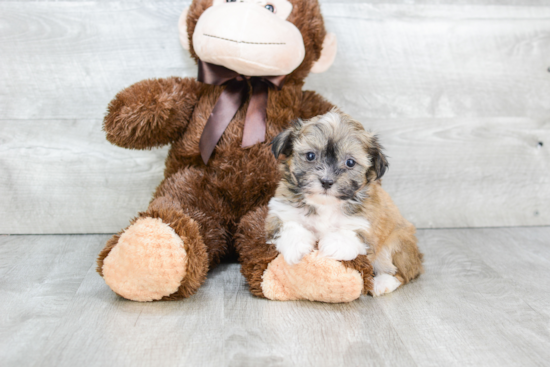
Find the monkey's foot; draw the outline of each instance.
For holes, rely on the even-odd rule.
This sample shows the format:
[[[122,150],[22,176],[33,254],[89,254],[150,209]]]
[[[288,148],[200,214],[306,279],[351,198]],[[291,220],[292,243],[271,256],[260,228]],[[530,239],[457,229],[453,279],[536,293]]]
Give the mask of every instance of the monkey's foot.
[[[317,250],[306,256],[297,264],[292,266],[287,264],[282,255],[280,255],[270,263],[263,275],[263,280],[261,285],[264,296],[269,299],[282,301],[295,300],[306,300],[333,303],[349,302],[359,298],[362,293],[366,294],[372,287],[372,268],[368,262],[364,263],[364,259],[348,262],[342,262],[320,256]]]
[[[99,256],[98,263],[98,271],[104,278],[107,284],[114,292],[123,297],[135,301],[172,300],[184,298],[194,294],[204,281],[208,270],[208,258],[205,246],[199,233],[199,228],[196,222],[182,213],[157,212],[153,210],[150,217],[146,216],[138,219],[121,234],[113,236]],[[165,216],[169,225],[160,218],[160,213]]]
[[[187,254],[185,250],[183,241],[170,226],[164,223],[158,218],[140,218],[121,235],[116,245],[104,260],[103,265],[103,276],[107,284],[116,293],[125,298],[136,301],[148,301],[157,300],[176,292],[186,274],[187,266]]]

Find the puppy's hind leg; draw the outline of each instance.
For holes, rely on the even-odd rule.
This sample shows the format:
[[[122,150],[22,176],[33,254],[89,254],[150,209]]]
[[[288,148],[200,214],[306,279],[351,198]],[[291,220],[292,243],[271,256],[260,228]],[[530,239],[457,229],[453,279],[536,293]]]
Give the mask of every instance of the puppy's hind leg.
[[[373,281],[373,289],[369,292],[374,296],[380,296],[392,292],[400,286],[403,282],[393,274],[397,274],[397,269],[392,262],[392,258],[390,249],[386,248],[379,252],[373,262],[373,266],[375,274]]]
[[[373,291],[371,292],[373,296],[377,296],[392,292],[400,286],[406,284],[424,272],[422,262],[423,256],[420,252],[417,245],[417,240],[414,234],[416,229],[411,225],[399,230],[390,245],[386,247],[378,253],[373,262],[375,274]]]
[[[392,261],[397,269],[395,276],[400,280],[402,284],[405,284],[416,278],[424,272],[422,263],[423,259],[423,255],[420,251],[417,245],[417,239],[414,234],[415,228],[411,226],[403,230],[399,237],[400,242],[398,247],[394,249],[392,256]]]
[[[399,287],[402,283],[398,278],[392,275],[383,273],[374,277],[374,282],[373,289],[370,293],[374,296],[380,296],[392,292]]]

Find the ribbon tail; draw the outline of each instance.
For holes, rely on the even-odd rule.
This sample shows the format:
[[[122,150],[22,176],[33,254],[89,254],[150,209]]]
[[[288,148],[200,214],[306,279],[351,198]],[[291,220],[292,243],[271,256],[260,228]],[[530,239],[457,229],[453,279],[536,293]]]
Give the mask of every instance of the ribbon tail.
[[[268,84],[261,82],[253,83],[253,87],[252,94],[247,111],[243,134],[242,147],[246,148],[265,141],[266,129],[266,116],[268,97]]]
[[[226,87],[220,96],[204,128],[199,144],[199,148],[203,161],[206,165],[214,150],[217,144],[221,138],[225,130],[235,115],[239,108],[243,99],[243,93],[247,87],[246,83],[237,81],[233,81],[228,83]]]

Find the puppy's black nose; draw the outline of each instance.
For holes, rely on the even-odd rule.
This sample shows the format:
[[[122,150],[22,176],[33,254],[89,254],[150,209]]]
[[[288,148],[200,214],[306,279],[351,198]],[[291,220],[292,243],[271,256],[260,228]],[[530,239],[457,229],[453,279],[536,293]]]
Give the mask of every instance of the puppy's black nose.
[[[320,179],[321,184],[324,189],[329,189],[334,183],[334,181],[329,179]]]

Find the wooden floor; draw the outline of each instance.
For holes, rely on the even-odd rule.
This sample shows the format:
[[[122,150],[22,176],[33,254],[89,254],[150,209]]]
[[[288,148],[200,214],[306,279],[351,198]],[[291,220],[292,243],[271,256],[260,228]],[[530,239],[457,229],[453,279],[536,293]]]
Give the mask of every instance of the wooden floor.
[[[409,366],[525,366],[548,365],[550,352],[550,227],[530,228],[421,230],[419,240],[425,256],[426,273],[420,279],[390,295],[378,298],[364,297],[352,303],[337,305],[307,302],[273,302],[250,296],[237,264],[225,264],[212,271],[207,281],[196,295],[184,301],[172,302],[139,303],[123,300],[110,291],[95,271],[95,258],[108,235],[0,236],[0,366],[250,366],[364,366],[370,365]]]

